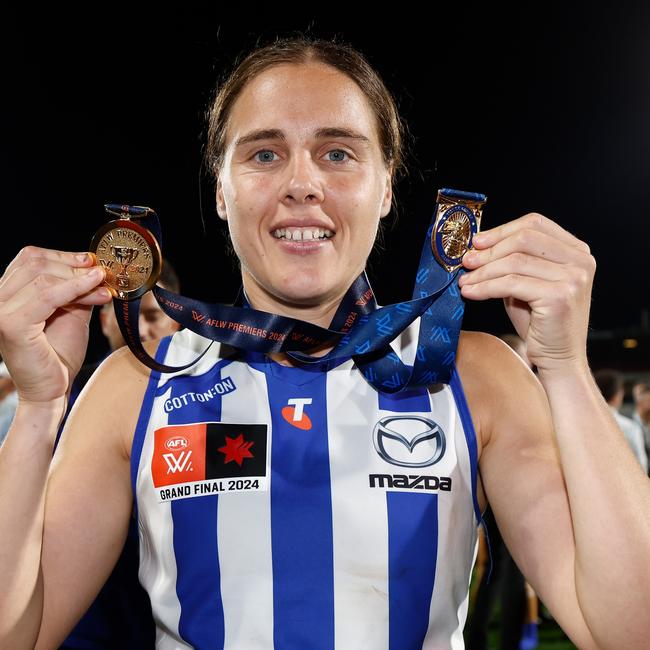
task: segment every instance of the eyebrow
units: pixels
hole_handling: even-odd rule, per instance
[[[257,141],[275,139],[286,141],[286,137],[283,131],[279,129],[258,129],[252,131],[238,139],[235,143],[235,148]],[[370,143],[370,139],[359,133],[347,128],[339,127],[324,127],[316,130],[314,133],[315,138],[345,138],[357,140],[366,143]]]

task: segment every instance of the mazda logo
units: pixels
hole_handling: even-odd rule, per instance
[[[428,418],[412,415],[401,415],[384,417],[376,423],[373,433],[373,440],[375,448],[380,457],[387,462],[397,466],[418,468],[433,465],[441,459],[445,452],[446,445],[445,436],[440,426]],[[391,445],[391,454],[387,451],[385,445],[387,440],[397,441],[401,446]],[[416,450],[417,445],[423,446]]]

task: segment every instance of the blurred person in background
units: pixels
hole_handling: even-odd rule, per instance
[[[632,419],[625,416],[619,412],[624,400],[624,386],[623,375],[618,371],[611,369],[602,369],[594,372],[594,378],[604,398],[612,410],[614,416],[627,441],[629,446],[646,473],[648,472],[648,460],[644,440],[644,433],[639,424]]]
[[[641,428],[643,433],[646,455],[650,458],[650,382],[638,382],[633,386],[634,410],[633,419]]]

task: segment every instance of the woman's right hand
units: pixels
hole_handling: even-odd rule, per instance
[[[88,327],[93,305],[101,305],[110,301],[111,293],[101,285],[104,278],[104,270],[94,265],[91,255],[84,253],[71,253],[29,246],[21,250],[9,265],[0,279],[0,352],[15,382],[20,400],[44,405],[65,396],[84,359],[88,340]]]

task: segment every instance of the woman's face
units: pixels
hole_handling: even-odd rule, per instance
[[[363,269],[374,242],[380,218],[389,214],[392,194],[389,171],[383,163],[374,114],[364,94],[352,80],[334,68],[321,64],[295,65],[282,64],[266,70],[248,83],[234,104],[228,122],[224,162],[217,185],[217,206],[220,217],[227,220],[234,248],[241,262],[244,287],[249,296],[264,293],[273,300],[303,305],[314,305],[339,299]]]

